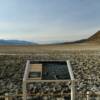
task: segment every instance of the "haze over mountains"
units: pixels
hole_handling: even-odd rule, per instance
[[[95,34],[90,37],[86,39],[79,40],[72,42],[63,42],[65,43],[60,42],[56,42],[57,45],[58,44],[70,44],[83,43],[88,43],[99,44],[100,42],[100,31],[97,31]],[[0,41],[0,45],[37,45],[37,43],[28,41],[18,40],[5,40],[1,39]],[[55,44],[55,43],[51,43],[54,44]]]

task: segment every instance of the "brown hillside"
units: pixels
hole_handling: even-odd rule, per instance
[[[60,44],[73,44],[80,43],[78,44],[83,43],[87,43],[96,44],[100,44],[100,31],[97,31],[95,34],[86,39],[79,40],[72,42],[65,42]]]
[[[100,43],[100,31],[97,32],[89,38],[85,41],[87,42],[96,43]]]

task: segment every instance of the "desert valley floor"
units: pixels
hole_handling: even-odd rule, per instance
[[[75,45],[51,45],[25,46],[0,46],[0,95],[3,95],[8,92],[9,93],[22,93],[22,81],[25,68],[26,61],[27,59],[34,60],[46,61],[47,60],[70,60],[75,78],[76,79],[78,80],[76,84],[77,92],[80,93],[80,92],[84,93],[88,90],[89,91],[95,92],[93,91],[100,91],[100,47],[97,43],[97,45],[89,45],[85,44],[79,45],[81,44],[77,44]]]

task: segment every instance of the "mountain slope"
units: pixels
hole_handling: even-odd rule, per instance
[[[100,43],[100,31],[97,31],[97,32],[86,40],[86,42],[93,43]]]
[[[90,37],[86,39],[83,39],[71,42],[65,42],[60,44],[74,44],[79,43],[79,44],[83,43],[87,43],[100,44],[100,31],[97,31],[95,34]]]

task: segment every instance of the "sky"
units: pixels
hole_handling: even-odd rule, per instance
[[[87,38],[93,34],[97,31],[100,30],[100,0],[0,0],[0,39],[12,39],[25,40],[40,43],[60,42],[61,41],[71,41],[78,40],[82,39]]]

